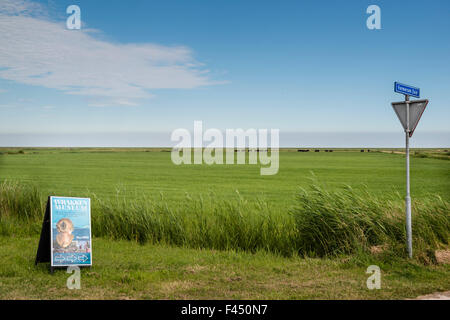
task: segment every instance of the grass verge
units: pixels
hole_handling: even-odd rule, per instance
[[[113,241],[101,238],[93,238],[93,254],[94,264],[92,268],[81,270],[81,290],[69,290],[66,286],[67,279],[70,275],[64,270],[58,270],[51,276],[45,263],[34,267],[34,259],[38,242],[38,236],[22,238],[0,236],[0,299],[395,299],[412,298],[433,292],[450,290],[450,265],[437,265],[425,266],[417,262],[396,258],[386,261],[370,255],[344,256],[329,258],[302,258],[294,256],[286,258],[263,251],[258,251],[253,254],[242,252],[193,249],[149,244],[141,245],[132,241]],[[366,281],[369,276],[366,272],[367,267],[374,264],[381,268],[381,290],[367,290]]]

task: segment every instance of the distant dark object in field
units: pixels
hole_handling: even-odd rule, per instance
[[[0,154],[14,155],[21,154],[25,154],[27,153],[23,150],[18,150],[20,151],[9,151],[3,152]]]
[[[371,152],[369,148],[367,151],[367,152]]]
[[[315,152],[320,152],[320,150],[318,149],[316,149]]]
[[[307,149],[298,149],[298,152],[308,152],[311,150]]]
[[[333,152],[333,150],[325,150],[325,152]]]
[[[364,148],[363,150],[362,148],[360,152],[364,152]]]

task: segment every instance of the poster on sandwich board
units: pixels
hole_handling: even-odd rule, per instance
[[[92,266],[91,222],[91,213],[90,198],[61,197],[49,196],[50,208],[50,254],[52,267],[76,266]]]

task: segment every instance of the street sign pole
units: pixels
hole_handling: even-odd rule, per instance
[[[409,117],[410,117],[409,95],[405,95],[406,111],[406,120],[407,126],[405,130],[406,142],[406,196],[405,200],[406,214],[406,224],[407,242],[408,254],[409,258],[412,258],[412,229],[411,208],[410,185],[410,166],[409,145],[410,129],[409,125],[410,121]]]
[[[410,185],[410,153],[409,140],[412,136],[423,113],[429,101],[426,99],[410,101],[410,96],[417,98],[420,98],[420,88],[415,87],[397,82],[394,82],[394,91],[398,93],[403,94],[405,98],[404,101],[398,102],[392,102],[391,104],[405,131],[405,140],[406,170],[406,195],[405,199],[406,231],[406,241],[409,258],[412,258],[412,225],[411,208]]]

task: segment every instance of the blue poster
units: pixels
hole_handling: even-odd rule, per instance
[[[68,266],[75,265],[88,266],[92,265],[91,227],[90,204],[90,198],[55,197],[50,197],[51,245],[51,266]]]

